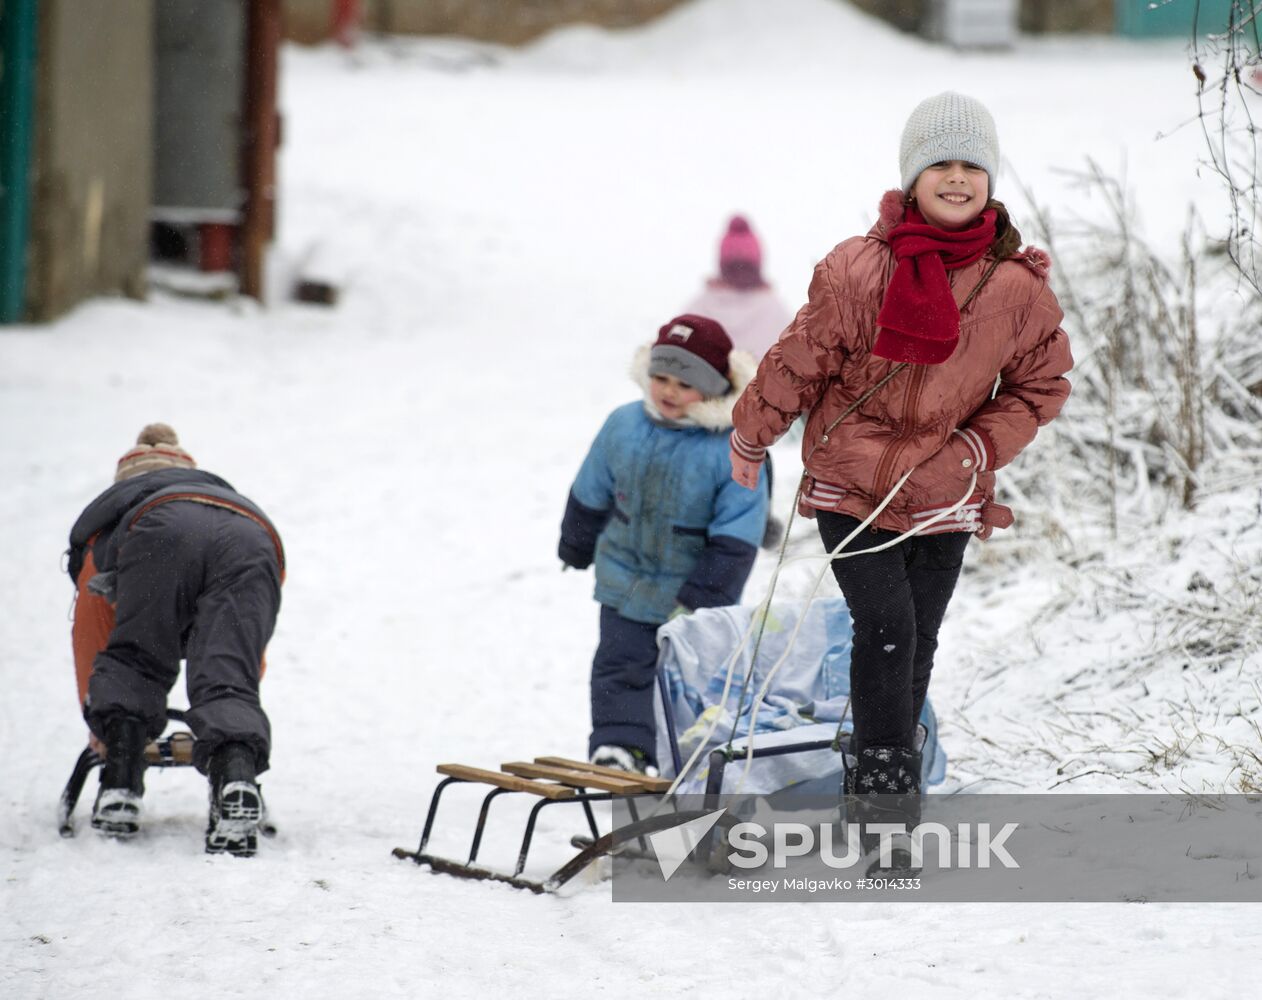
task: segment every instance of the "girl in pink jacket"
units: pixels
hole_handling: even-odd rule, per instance
[[[895,794],[908,824],[918,821],[921,765],[916,725],[926,696],[940,625],[958,577],[968,540],[1011,524],[1012,512],[994,502],[995,471],[1009,463],[1064,406],[1072,360],[1059,306],[1047,283],[1048,259],[1035,248],[1019,252],[1020,236],[993,193],[1000,152],[993,119],[980,101],[946,92],[921,102],[905,125],[900,148],[901,189],[884,195],[878,221],[868,234],[841,242],[815,269],[808,301],[766,357],[735,407],[731,440],[734,479],[753,488],[766,451],[800,414],[808,414],[803,444],[805,471],[799,510],[816,518],[826,548],[853,552],[893,543],[881,551],[833,561],[832,567],[854,620],[851,684],[854,732],[845,774],[847,804],[864,815],[857,795]]]

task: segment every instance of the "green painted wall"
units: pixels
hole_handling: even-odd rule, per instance
[[[23,319],[26,302],[26,266],[31,194],[30,171],[34,112],[35,66],[38,33],[37,0],[0,0],[0,323],[14,323]]]
[[[1191,37],[1194,19],[1201,35],[1225,31],[1230,22],[1232,0],[1199,0],[1199,14],[1197,0],[1115,0],[1116,29],[1118,34],[1134,37]],[[1248,10],[1256,4],[1262,6],[1262,0],[1240,0],[1242,9]]]

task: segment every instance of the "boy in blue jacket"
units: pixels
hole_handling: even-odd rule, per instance
[[[727,442],[733,405],[757,368],[751,355],[735,350],[722,325],[710,318],[685,313],[661,327],[656,342],[638,350],[631,371],[645,398],[614,409],[597,435],[571,489],[561,529],[559,556],[565,564],[581,570],[596,562],[595,598],[601,605],[599,642],[592,666],[590,761],[630,771],[655,771],[653,703],[658,627],[670,618],[699,608],[738,604],[765,529],[768,499],[765,481],[752,493],[733,482]]]

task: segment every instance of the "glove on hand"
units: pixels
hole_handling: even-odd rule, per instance
[[[558,546],[558,556],[563,564],[562,568],[571,567],[578,570],[583,570],[589,567],[593,561],[594,553],[584,551],[561,540]]]
[[[91,593],[101,597],[113,604],[116,597],[117,571],[105,571],[96,573],[87,583],[87,590]]]

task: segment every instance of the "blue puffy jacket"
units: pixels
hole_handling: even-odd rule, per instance
[[[768,497],[765,476],[756,492],[745,489],[732,481],[728,439],[731,408],[753,371],[753,361],[736,350],[730,359],[733,388],[727,396],[694,404],[688,414],[699,426],[678,428],[663,425],[650,418],[643,401],[626,404],[612,412],[596,437],[572,487],[562,526],[559,556],[572,567],[585,568],[595,560],[596,579],[595,599],[631,620],[657,624],[665,621],[678,604],[691,609],[738,604],[766,525]],[[647,387],[648,350],[641,350],[633,373]]]

